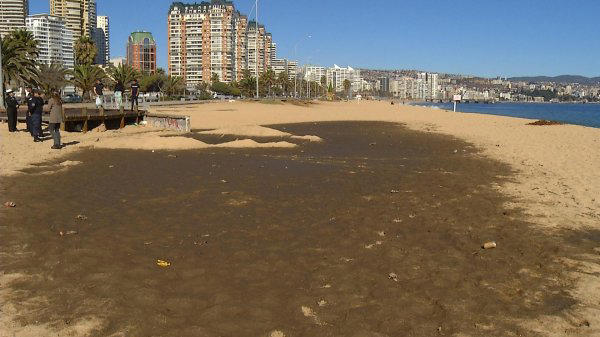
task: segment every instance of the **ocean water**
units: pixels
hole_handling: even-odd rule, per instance
[[[575,104],[525,103],[503,103],[489,104],[463,103],[457,105],[457,111],[468,113],[477,113],[524,118],[539,120],[543,119],[557,121],[569,124],[581,125],[596,128],[600,128],[600,104]],[[432,107],[449,110],[453,109],[453,103],[415,103],[415,105]]]

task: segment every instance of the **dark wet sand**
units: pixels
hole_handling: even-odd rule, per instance
[[[12,284],[11,300],[21,309],[37,309],[18,318],[21,324],[50,322],[58,328],[89,316],[101,317],[108,323],[93,335],[106,336],[122,331],[124,336],[264,336],[277,329],[289,336],[431,336],[461,333],[474,336],[536,335],[519,327],[514,321],[562,313],[575,303],[567,293],[571,286],[557,257],[572,257],[591,246],[598,233],[547,234],[533,229],[517,211],[503,209],[504,198],[492,186],[511,178],[509,167],[478,156],[476,148],[450,137],[420,133],[387,123],[309,123],[275,127],[296,134],[315,134],[326,140],[322,143],[299,142],[299,148],[280,150],[237,150],[165,152],[90,150],[68,158],[85,164],[47,175],[39,174],[43,167],[28,171],[26,175],[4,179],[0,194],[18,203],[17,209],[0,209],[4,224],[0,226],[1,264],[6,273],[26,273],[37,277]],[[481,244],[492,239],[498,243],[498,249],[483,251]],[[47,303],[23,304],[32,297],[46,298]],[[173,263],[167,269],[156,266],[157,258]],[[59,231],[78,230],[78,235],[60,237]],[[305,317],[301,307],[310,308],[317,317]],[[74,219],[80,213],[89,218],[84,221]],[[390,273],[398,274],[396,281],[389,278]]]

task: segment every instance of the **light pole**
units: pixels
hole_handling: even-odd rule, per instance
[[[296,44],[294,48],[294,56],[296,60],[295,60],[297,63],[295,76],[294,87],[294,97],[297,98],[297,71],[298,67],[297,54],[297,48],[299,44],[305,40],[309,39],[313,36],[309,35],[307,36],[297,43]]]
[[[2,47],[1,49],[2,43],[2,39],[0,36],[0,107],[4,107],[4,84],[3,80],[4,80],[3,74],[2,61]]]
[[[257,74],[256,81],[256,98],[259,99],[259,65],[258,61],[259,61],[258,55],[259,51],[259,46],[258,42],[259,34],[259,26],[258,22],[259,18],[258,11],[258,0],[255,1],[256,13],[256,35],[255,42],[256,50],[255,54],[256,66],[256,76]]]

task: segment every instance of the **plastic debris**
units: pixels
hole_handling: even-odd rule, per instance
[[[5,202],[4,205],[5,207],[12,208],[16,207],[16,203],[12,202]]]
[[[162,260],[157,260],[157,266],[165,268],[165,267],[169,267],[171,264],[172,263]]]
[[[76,231],[67,231],[65,232],[61,231],[60,230],[59,235],[62,236],[76,235],[79,233]]]
[[[482,248],[486,250],[491,249],[497,248],[497,246],[496,242],[487,242],[482,245]]]
[[[84,221],[88,219],[85,215],[80,214],[75,217],[78,220]]]
[[[399,279],[397,274],[392,272],[393,273],[389,273],[388,277],[389,279],[394,281],[395,282],[399,282]]]

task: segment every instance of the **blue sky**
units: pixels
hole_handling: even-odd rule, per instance
[[[391,69],[418,69],[441,72],[490,76],[549,75],[572,74],[600,77],[600,26],[597,21],[600,10],[600,0],[457,0],[453,1],[439,0],[259,0],[259,16],[278,44],[278,57],[295,58],[294,46],[298,43],[297,58],[302,64],[308,62],[328,66],[334,64],[368,68]],[[166,17],[171,0],[97,0],[99,15],[108,15],[111,20],[111,57],[124,56],[127,37],[132,30],[150,30],[157,40],[159,51],[159,66],[166,68]],[[30,0],[31,14],[48,12],[48,0]],[[248,14],[253,6],[254,0],[235,0],[236,7],[244,14]]]

